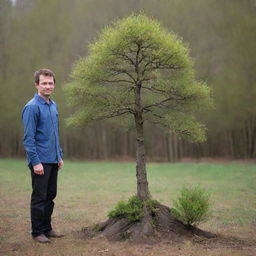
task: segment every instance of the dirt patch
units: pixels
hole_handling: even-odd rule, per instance
[[[195,236],[194,235],[193,242],[193,243],[202,245],[205,248],[211,249],[218,248],[225,248],[240,249],[251,248],[255,247],[256,243],[256,240],[251,239],[249,240],[243,240],[239,238],[230,236],[218,235],[215,236],[217,237],[210,239],[206,239],[201,237]]]

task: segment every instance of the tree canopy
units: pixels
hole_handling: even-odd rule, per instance
[[[69,98],[69,103],[77,109],[75,113],[69,120],[69,124],[84,125],[90,121],[120,116],[127,116],[141,112],[143,116],[143,121],[147,121],[161,125],[193,141],[202,141],[204,137],[205,127],[196,121],[195,114],[198,110],[208,108],[211,104],[210,92],[206,84],[195,80],[193,62],[189,56],[189,49],[177,35],[164,29],[159,22],[144,15],[144,14],[130,16],[121,20],[117,20],[113,25],[105,28],[99,36],[98,40],[90,44],[88,56],[82,58],[75,63],[71,76],[72,80],[66,87]],[[140,92],[141,105],[137,104],[138,89]]]

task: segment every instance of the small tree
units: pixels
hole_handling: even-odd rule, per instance
[[[181,190],[179,195],[177,199],[173,201],[174,208],[171,210],[173,215],[176,217],[186,225],[188,229],[190,229],[200,223],[205,221],[209,218],[210,214],[210,193],[206,189],[199,186],[192,187],[188,187],[184,186]]]
[[[203,141],[205,137],[205,127],[196,121],[195,116],[196,111],[210,106],[210,96],[209,89],[203,82],[196,82],[193,67],[193,63],[189,55],[189,50],[175,34],[164,29],[157,21],[140,14],[116,21],[111,27],[106,27],[99,36],[99,40],[89,45],[89,55],[79,60],[74,66],[71,76],[72,80],[67,86],[69,101],[76,111],[69,119],[69,124],[82,126],[92,121],[119,117],[128,118],[133,118],[135,126],[137,146],[136,159],[137,194],[140,200],[145,201],[151,198],[148,185],[145,161],[144,132],[144,122],[146,121],[158,124],[192,141]],[[143,213],[148,216],[146,206]]]

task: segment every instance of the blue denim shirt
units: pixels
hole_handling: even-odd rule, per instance
[[[56,103],[51,100],[47,103],[42,97],[37,94],[35,94],[33,99],[28,102],[23,109],[22,113],[22,117],[24,128],[24,133],[23,144],[27,155],[28,163],[31,163],[33,166],[40,163],[58,163],[62,159],[63,155],[62,150],[59,143],[59,135],[58,112]]]

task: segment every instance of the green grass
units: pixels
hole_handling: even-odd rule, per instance
[[[216,228],[225,225],[233,225],[244,226],[242,225],[256,224],[256,185],[255,187],[256,174],[255,165],[251,164],[234,164],[178,163],[173,164],[165,163],[147,163],[149,186],[153,198],[167,205],[171,206],[172,200],[176,198],[179,190],[183,185],[194,185],[199,184],[209,190],[212,195],[213,209],[212,207],[213,216],[208,225]],[[109,210],[113,208],[117,201],[127,199],[136,193],[135,163],[113,162],[76,162],[66,161],[64,166],[59,175],[58,190],[58,196],[56,200],[56,205],[59,209],[58,214],[64,221],[82,222],[89,225],[105,219]],[[9,199],[10,197],[16,200],[18,206],[20,201],[25,200],[25,207],[21,207],[18,214],[14,209],[14,207],[7,212],[1,212],[1,215],[15,215],[19,214],[23,216],[27,214],[29,205],[28,206],[31,189],[30,172],[27,167],[25,160],[7,159],[0,159],[0,197]]]

